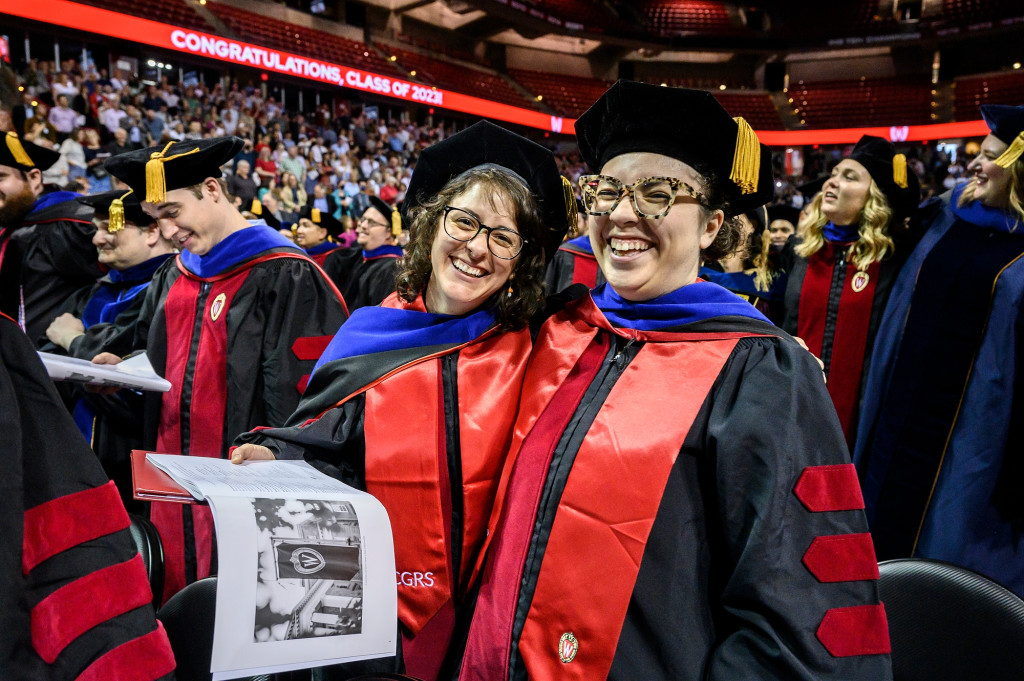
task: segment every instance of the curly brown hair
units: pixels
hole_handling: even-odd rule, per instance
[[[432,274],[431,249],[444,216],[444,207],[479,184],[490,190],[488,196],[492,209],[501,210],[507,205],[512,207],[515,226],[526,241],[522,251],[517,257],[507,287],[500,290],[483,304],[492,308],[499,326],[507,331],[523,328],[531,317],[543,304],[543,291],[545,260],[543,245],[544,229],[538,202],[528,187],[516,176],[500,167],[489,165],[470,169],[449,181],[437,195],[428,198],[416,197],[417,205],[411,211],[410,241],[397,276],[398,295],[409,303],[425,293]]]
[[[722,210],[727,216],[729,211],[729,204],[725,193],[715,173],[703,165],[698,163],[692,166],[700,178],[702,186],[696,188],[706,197],[706,204],[701,206],[702,217],[705,221],[709,220],[715,211]],[[701,258],[705,261],[715,261],[723,258],[734,252],[739,248],[743,230],[737,216],[723,219],[723,223],[711,245],[701,251]]]

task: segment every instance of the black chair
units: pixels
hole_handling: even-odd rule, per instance
[[[1018,681],[1024,677],[1024,600],[998,584],[968,569],[937,561],[913,559],[898,559],[880,563],[879,591],[888,616],[895,681]]]
[[[164,586],[165,571],[163,545],[158,532],[154,525],[147,519],[130,513],[130,534],[144,562],[153,595],[153,605],[157,609],[161,600]]]
[[[189,585],[170,598],[157,613],[157,618],[163,623],[177,663],[175,674],[177,681],[209,681],[213,678],[210,669],[212,655],[215,619],[217,577],[207,577]],[[246,677],[245,681],[310,681],[313,672],[307,669],[274,674]]]

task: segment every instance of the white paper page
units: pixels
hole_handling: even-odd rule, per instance
[[[304,461],[253,461],[233,465],[229,460],[203,457],[167,455],[148,453],[147,459],[192,493],[198,499],[203,500],[213,495],[250,497],[276,495],[302,495],[314,498],[346,498],[350,495],[370,496],[365,493],[354,489],[320,472]]]
[[[56,381],[67,381],[135,389],[147,391],[166,392],[170,390],[172,384],[155,373],[145,353],[141,353],[117,365],[102,365],[76,358],[44,352],[37,352],[47,370],[49,376]]]
[[[392,532],[385,509],[374,497],[358,492],[345,501],[327,501],[308,494],[299,499],[211,497],[209,501],[216,523],[219,563],[216,620],[211,670],[215,681],[394,655],[397,642],[397,600]],[[295,578],[301,563],[287,557],[296,544],[317,550],[335,562],[331,579]],[[346,560],[337,561],[338,553],[331,557],[327,551],[342,552]]]

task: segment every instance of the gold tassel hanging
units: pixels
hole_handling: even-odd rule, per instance
[[[570,181],[566,177],[561,176],[563,195],[565,205],[566,217],[569,229],[569,233],[575,236],[577,229],[577,206],[574,192]]]
[[[1008,168],[1019,159],[1024,152],[1024,131],[1021,131],[1010,145],[999,157],[994,160],[995,164],[1003,168]]]
[[[398,238],[401,234],[402,230],[402,224],[401,215],[398,209],[393,207],[391,214],[391,233],[394,238]]]
[[[250,212],[257,217],[262,215],[262,205],[259,199],[254,198],[252,202],[251,208]]]
[[[35,164],[25,150],[17,133],[11,131],[6,133],[6,144],[16,163],[25,166],[34,168]]]
[[[311,208],[311,221],[316,224],[321,224],[321,213],[320,209],[316,208]]]
[[[733,162],[729,178],[741,189],[742,194],[751,194],[757,192],[760,167],[760,144],[756,134],[751,127],[743,117],[733,117],[738,127]]]
[[[108,221],[107,232],[113,234],[122,230],[125,226],[125,214],[123,200],[132,194],[132,190],[130,190],[120,197],[114,199],[111,203],[108,210],[109,219]]]
[[[906,155],[902,154],[896,154],[893,158],[893,177],[895,184],[899,187],[904,189],[908,187],[907,167]]]
[[[165,156],[166,152],[176,142],[172,141],[167,144],[162,151],[152,153],[145,165],[146,185],[146,195],[145,202],[157,204],[166,201],[166,180],[164,163],[177,158],[199,152],[199,146],[187,152],[170,156]]]

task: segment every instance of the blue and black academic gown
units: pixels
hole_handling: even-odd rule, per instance
[[[2,231],[9,232],[7,240],[0,238],[0,310],[18,321],[32,341],[38,345],[46,343],[45,331],[67,299],[78,290],[91,286],[103,275],[92,240],[95,228],[92,224],[93,209],[75,200],[78,195],[71,192],[57,191],[40,196],[20,225],[15,228],[8,226]]]
[[[546,290],[549,296],[555,294],[574,284],[582,284],[591,289],[604,283],[605,279],[599,268],[590,243],[589,236],[585,235],[567,241],[560,246],[547,267],[546,276]]]
[[[713,283],[697,282],[643,304],[625,301],[606,285],[574,301],[542,326],[527,373],[514,437],[491,523],[485,564],[459,678],[463,681],[598,679],[665,681],[756,679],[872,681],[891,678],[887,621],[875,587],[878,573],[856,477],[816,360],[745,302]]]
[[[339,248],[339,245],[329,240],[311,248],[305,249],[310,258],[320,266],[323,267],[325,260],[330,253]]]
[[[0,432],[4,433],[0,461],[4,474],[0,480],[0,616],[0,675],[5,679],[129,679],[141,681],[169,678],[176,664],[165,634],[155,619],[147,573],[129,532],[129,519],[114,487],[77,431],[27,337],[13,320],[0,314]]]
[[[801,240],[791,238],[780,256],[781,265],[787,276],[784,298],[784,316],[781,326],[786,332],[802,338],[811,352],[824,363],[829,392],[851,451],[855,440],[859,408],[877,330],[894,282],[913,247],[917,233],[891,233],[895,243],[894,251],[862,272],[849,258],[849,250],[858,238],[857,226],[836,226],[829,222],[824,231],[825,242],[822,248],[808,258],[798,256],[794,249]]]
[[[259,425],[282,425],[295,409],[316,360],[348,315],[338,290],[305,253],[262,222],[230,234],[202,257],[186,252],[161,266],[147,292],[136,328],[134,349],[146,349],[155,371],[172,383],[169,393],[146,393],[145,445],[157,451],[195,456],[224,457],[234,437]],[[164,543],[166,566],[165,599],[191,582],[215,572],[212,519],[207,507],[153,502],[150,513]],[[110,348],[116,354],[126,354],[126,349]]]
[[[75,295],[66,303],[64,310],[81,319],[86,331],[71,342],[66,354],[89,361],[118,337],[129,339],[133,336],[146,291],[156,271],[173,254],[162,254],[123,271],[112,270],[90,289]],[[141,504],[133,500],[129,452],[142,446],[142,399],[140,394],[125,390],[111,395],[98,395],[76,387],[73,391],[72,413],[76,424],[99,458],[108,476],[116,483],[126,507],[133,512],[141,510]],[[63,349],[44,347],[44,350],[64,353]]]
[[[739,296],[748,302],[770,320],[774,322],[781,321],[781,307],[786,285],[786,276],[783,272],[773,280],[768,291],[763,291],[756,287],[755,279],[756,273],[752,271],[732,272],[725,272],[705,266],[700,268],[699,277],[717,284]]]
[[[925,203],[921,208],[928,230],[896,282],[879,333],[866,390],[855,457],[864,490],[868,516],[880,558],[919,557],[949,561],[981,572],[1024,596],[1024,473],[1020,449],[1024,436],[1024,395],[1021,366],[1024,340],[1020,311],[1024,301],[1024,227],[1008,213],[973,203],[958,209],[959,191]]]
[[[403,255],[403,249],[396,245],[384,245],[370,251],[363,250],[357,245],[349,249],[336,249],[324,261],[323,267],[342,293],[351,312],[361,307],[378,305],[397,288],[396,279],[400,259]]]
[[[427,681],[438,679],[453,632],[466,629],[464,605],[471,586],[469,578],[483,542],[502,466],[510,443],[518,399],[531,345],[529,330],[500,332],[487,309],[459,317],[427,313],[420,298],[410,304],[391,294],[380,307],[365,307],[355,312],[328,347],[299,406],[284,428],[262,429],[244,435],[237,441],[266,445],[281,459],[306,459],[325,472],[375,496],[387,508],[394,535],[402,644],[399,658],[363,665],[361,671],[406,671]],[[341,677],[357,671],[346,664]]]

